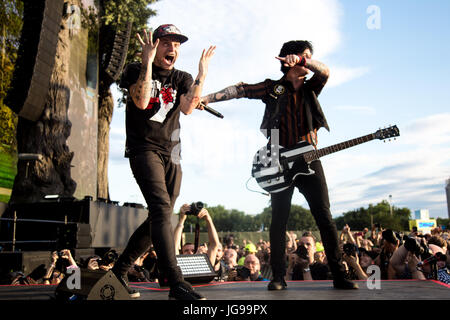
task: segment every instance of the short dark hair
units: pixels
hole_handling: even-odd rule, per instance
[[[307,231],[303,233],[302,236],[303,237],[309,237],[313,238],[314,242],[316,242],[316,238],[315,237],[311,231]]]
[[[294,54],[303,53],[304,49],[308,49],[312,52],[310,53],[313,54],[313,47],[312,43],[306,40],[295,40],[284,43],[280,51],[279,56],[280,57],[285,57],[290,54]],[[285,74],[290,69],[289,67],[285,67],[283,62],[281,60],[281,71]]]

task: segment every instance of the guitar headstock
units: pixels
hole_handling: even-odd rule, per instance
[[[377,130],[374,134],[376,139],[384,140],[389,138],[396,137],[400,136],[399,130],[397,126],[396,125],[386,128]]]

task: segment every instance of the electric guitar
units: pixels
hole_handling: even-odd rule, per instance
[[[270,193],[276,193],[284,190],[290,187],[293,183],[296,177],[300,175],[310,175],[315,173],[310,167],[311,162],[329,154],[336,152],[376,139],[383,140],[401,135],[396,125],[383,129],[379,129],[374,133],[317,150],[312,145],[305,141],[301,141],[294,146],[289,148],[285,148],[281,146],[272,144],[269,148],[266,146],[257,151],[253,159],[252,176],[261,188]]]

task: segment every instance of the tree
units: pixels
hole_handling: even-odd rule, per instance
[[[102,14],[100,20],[99,38],[100,44],[100,49],[99,56],[103,57],[108,54],[107,50],[111,50],[111,46],[116,30],[123,30],[125,23],[132,22],[131,35],[126,62],[134,61],[141,47],[139,43],[134,35],[142,30],[147,24],[150,17],[156,15],[155,11],[149,8],[149,5],[157,1],[155,0],[101,0]],[[111,79],[105,71],[105,64],[101,64],[99,88],[98,137],[97,185],[97,197],[102,198],[109,199],[108,174],[109,140],[110,123],[113,115],[114,103],[110,89],[111,86],[115,81]]]
[[[15,136],[17,123],[17,117],[3,102],[11,82],[18,50],[22,26],[23,10],[23,5],[22,1],[5,0],[0,3],[0,18],[1,24],[0,35],[1,43],[0,78],[0,151],[7,152],[13,155],[16,151],[16,140]]]
[[[374,224],[379,223],[381,227],[387,229],[387,228],[398,231],[404,231],[409,229],[409,219],[411,212],[408,208],[400,208],[392,207],[392,214],[391,216],[389,201],[385,200],[375,205],[369,204],[368,208],[361,208],[346,212],[341,216],[334,219],[338,230],[342,229],[347,223],[352,230],[362,230],[365,228],[371,228],[371,220]]]
[[[16,132],[18,153],[26,153],[41,154],[42,160],[29,163],[20,160],[17,167],[17,172],[10,201],[14,203],[21,202],[34,202],[41,201],[43,196],[49,194],[57,194],[64,197],[72,197],[76,188],[76,182],[72,178],[70,172],[71,162],[74,155],[69,149],[67,142],[71,129],[71,123],[68,118],[68,106],[70,98],[68,79],[69,54],[68,50],[69,38],[68,15],[64,15],[59,30],[55,61],[43,113],[38,120],[34,122],[19,117]],[[109,125],[111,121],[113,110],[113,101],[109,88],[114,81],[107,77],[104,69],[105,65],[102,60],[106,50],[110,50],[115,32],[124,23],[129,21],[132,25],[132,32],[136,32],[146,25],[147,19],[156,13],[147,6],[156,0],[114,0],[100,0],[100,16],[91,9],[82,8],[83,23],[89,27],[89,43],[88,50],[99,50],[99,68],[98,155],[98,178],[97,197],[104,198],[109,198],[107,176],[107,162],[109,150]],[[24,7],[21,1],[8,1],[7,6],[13,3],[20,3],[24,9],[24,25],[32,25],[34,15],[38,10],[42,11],[45,1],[26,1]],[[132,36],[128,53],[128,61],[134,58],[139,46]],[[73,4],[82,7],[80,0],[67,1],[69,6]],[[39,33],[35,32],[32,39],[39,38]],[[29,40],[21,38],[21,42]]]

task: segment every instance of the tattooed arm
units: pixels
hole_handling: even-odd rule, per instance
[[[239,85],[232,85],[220,91],[213,93],[212,93],[201,98],[201,101],[205,104],[223,101],[243,97],[244,92]]]
[[[138,33],[137,35],[138,39],[142,46],[142,57],[141,70],[138,79],[136,83],[130,86],[130,94],[132,98],[135,105],[140,109],[146,109],[150,99],[151,93],[151,86],[152,64],[155,57],[157,48],[159,43],[159,38],[153,44],[152,38],[152,34],[150,31],[148,34],[144,28],[143,35],[143,39]]]
[[[193,84],[189,90],[186,94],[181,95],[180,100],[180,108],[183,113],[187,115],[192,113],[199,103],[203,87],[204,82],[207,74],[209,62],[215,52],[215,46],[210,46],[207,51],[203,50],[200,60],[199,65],[199,72]]]
[[[306,59],[305,67],[313,72],[316,77],[322,80],[327,80],[330,74],[329,68],[323,63],[316,60],[308,59]]]

